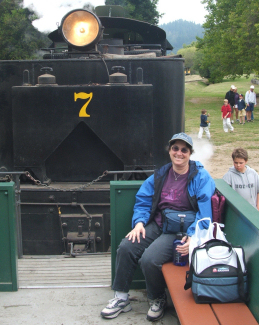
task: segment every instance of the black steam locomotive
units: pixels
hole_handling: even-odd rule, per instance
[[[14,171],[21,173],[21,209],[20,254],[32,255],[95,252],[106,252],[110,245],[109,183],[116,175],[123,179],[138,179],[147,177],[153,169],[169,161],[165,145],[173,133],[180,132],[184,130],[184,61],[180,57],[166,56],[166,51],[172,49],[163,30],[151,24],[122,17],[121,10],[116,6],[101,6],[96,8],[96,13],[81,9],[71,11],[63,18],[60,27],[49,35],[52,42],[41,60],[15,61],[0,61],[0,171],[7,174]]]

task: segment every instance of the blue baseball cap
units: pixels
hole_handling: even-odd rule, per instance
[[[174,135],[173,136],[169,141],[169,146],[171,143],[172,142],[177,140],[181,140],[187,143],[192,147],[193,147],[193,142],[191,137],[186,134],[182,132]]]

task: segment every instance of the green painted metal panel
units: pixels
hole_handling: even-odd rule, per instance
[[[111,246],[112,268],[112,283],[115,276],[115,266],[116,254],[117,248],[121,241],[125,236],[132,228],[131,222],[133,213],[133,208],[135,201],[135,196],[143,181],[111,181],[110,184],[110,201],[111,205],[110,209],[111,215]],[[144,277],[138,265],[131,287],[131,289],[141,289],[145,288],[145,282]]]
[[[8,183],[0,183],[0,291],[17,291],[18,289],[17,262],[18,264],[17,247],[16,222],[15,195],[15,185],[13,181]]]
[[[217,189],[226,197],[225,222],[225,229],[227,240],[234,245],[240,245],[244,248],[247,265],[249,286],[250,300],[247,305],[258,322],[259,322],[259,296],[258,292],[259,288],[259,276],[258,278],[259,270],[259,212],[253,207],[242,197],[236,192],[235,192],[223,179],[215,180]]]
[[[235,245],[240,245],[244,248],[248,272],[250,300],[247,305],[255,317],[259,322],[259,297],[258,293],[259,283],[259,212],[254,208],[236,192],[223,180],[215,180],[217,189],[226,197],[225,222],[225,230],[228,241]],[[111,238],[112,270],[112,282],[115,275],[115,261],[117,248],[122,238],[128,233],[131,228],[131,222],[136,193],[143,182],[141,181],[119,181],[117,182],[111,182]],[[145,284],[144,277],[139,267],[132,283],[132,289],[145,288]]]

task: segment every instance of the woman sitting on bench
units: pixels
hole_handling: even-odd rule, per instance
[[[215,190],[215,183],[209,174],[200,162],[189,160],[193,150],[192,138],[184,133],[174,134],[169,143],[169,154],[171,161],[159,169],[143,183],[137,194],[132,223],[133,228],[121,242],[117,251],[116,264],[116,273],[112,288],[115,292],[115,296],[101,312],[102,317],[110,319],[117,317],[122,312],[127,312],[131,310],[128,294],[135,270],[139,263],[145,278],[148,298],[150,299],[150,307],[147,314],[148,321],[154,321],[163,317],[167,301],[165,290],[165,283],[161,269],[163,264],[172,260],[173,252],[173,242],[176,237],[176,233],[168,234],[163,232],[163,223],[162,210],[169,209],[181,212],[193,210],[194,214],[194,221],[187,229],[187,235],[181,241],[186,243],[181,246],[177,246],[177,251],[182,255],[188,255],[190,239],[194,232],[197,220],[206,217],[212,218],[211,203],[211,197]],[[206,228],[207,224],[203,221],[202,226]]]

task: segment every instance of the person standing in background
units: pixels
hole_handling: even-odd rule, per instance
[[[228,132],[228,130],[229,128],[231,133],[232,131],[233,133],[234,129],[231,124],[230,121],[231,112],[231,108],[229,104],[227,99],[224,99],[224,104],[221,108],[223,124],[223,128],[224,132]]]
[[[239,96],[238,107],[239,117],[240,123],[238,124],[243,124],[244,126],[245,122],[245,118],[246,114],[245,107],[246,107],[245,102],[243,98],[243,94],[240,94]]]
[[[246,150],[242,148],[237,148],[232,152],[233,166],[229,168],[229,170],[223,177],[224,181],[226,182],[255,208],[259,211],[259,177],[256,171],[247,165],[248,158],[248,154]]]
[[[200,129],[198,135],[198,139],[201,139],[203,134],[203,131],[205,131],[205,133],[208,139],[210,139],[209,123],[208,118],[210,116],[204,108],[201,112],[200,120],[201,118]]]
[[[228,104],[230,105],[231,109],[231,116],[229,116],[230,120],[230,122],[233,124],[234,123],[233,116],[235,101],[235,95],[234,90],[237,88],[233,85],[231,85],[231,89],[226,93],[225,98],[226,99],[228,100]]]
[[[247,105],[246,109],[247,113],[247,122],[253,122],[254,118],[253,113],[254,108],[257,104],[256,103],[256,93],[254,91],[254,87],[255,86],[251,85],[250,90],[247,91],[245,97],[245,102]]]
[[[234,94],[235,98],[234,96],[235,102],[234,109],[236,117],[236,121],[237,123],[239,122],[239,118],[238,113],[239,113],[238,111],[238,107],[239,95],[237,91],[237,87],[235,87]]]

